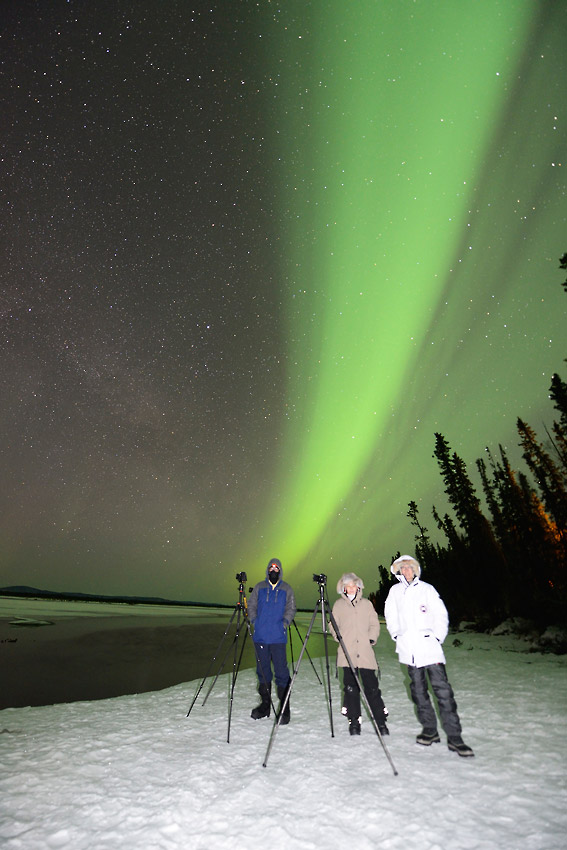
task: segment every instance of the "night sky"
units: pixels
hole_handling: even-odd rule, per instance
[[[541,436],[555,415],[547,393],[554,370],[567,377],[566,301],[558,259],[567,249],[565,180],[567,4],[560,0],[422,0],[158,2],[9,0],[3,4],[0,52],[3,96],[1,146],[2,233],[0,391],[0,585],[24,584],[54,590],[236,603],[240,570],[251,584],[263,577],[269,557],[279,557],[302,606],[318,601],[312,573],[326,573],[332,590],[341,572],[355,569],[370,590],[377,586],[377,566],[414,546],[406,504],[417,501],[422,522],[434,531],[431,506],[446,507],[433,447],[438,430],[470,465],[501,442],[518,464],[516,418],[525,418]]]

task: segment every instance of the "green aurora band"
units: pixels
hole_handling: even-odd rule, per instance
[[[424,511],[430,507],[423,481],[432,478],[433,433],[451,422],[450,436],[473,432],[483,385],[476,380],[483,374],[488,385],[497,353],[486,340],[506,334],[499,317],[515,309],[510,300],[538,242],[543,258],[556,260],[564,246],[559,237],[552,204],[546,211],[546,198],[557,192],[550,166],[558,155],[556,147],[547,149],[522,121],[524,106],[536,103],[548,85],[549,68],[537,65],[541,41],[561,56],[563,11],[555,5],[555,15],[533,2],[378,2],[337,0],[318,4],[286,3],[278,13],[278,38],[265,53],[278,85],[279,108],[272,130],[280,148],[279,198],[285,217],[281,272],[288,295],[286,311],[287,419],[272,498],[267,502],[264,537],[269,553],[282,557],[288,578],[305,581],[335,560],[336,569],[376,566],[376,539],[396,515],[402,548],[412,545],[406,504],[425,495]],[[530,339],[518,340],[527,366],[507,375],[496,406],[489,398],[482,412],[483,429],[496,441],[509,437],[528,385],[534,387],[533,399],[545,398],[542,358],[531,366]],[[257,539],[250,543],[250,557],[258,561]],[[400,470],[407,470],[404,482],[396,482]],[[471,381],[476,402],[471,410]],[[548,109],[541,121],[553,121]]]

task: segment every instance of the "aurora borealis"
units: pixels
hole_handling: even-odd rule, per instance
[[[235,572],[245,569],[251,583],[262,576],[269,557],[278,556],[302,606],[316,602],[311,573],[327,573],[332,587],[342,571],[355,569],[371,590],[377,583],[376,565],[413,546],[406,504],[418,501],[422,520],[432,531],[431,504],[443,507],[443,486],[432,453],[437,430],[472,467],[485,448],[503,443],[517,461],[515,422],[520,415],[540,433],[554,415],[547,393],[553,371],[564,372],[566,302],[557,260],[567,250],[564,170],[567,7],[558,2],[403,0],[259,4],[112,3],[9,3],[1,38],[9,129],[3,141],[4,207],[0,445],[3,470],[1,553],[3,585],[26,584],[47,589],[229,602],[236,596]]]

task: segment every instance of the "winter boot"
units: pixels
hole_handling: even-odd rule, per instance
[[[436,729],[428,729],[424,728],[420,734],[416,738],[416,743],[425,746],[430,746],[434,743],[440,742],[440,738],[438,733]]]
[[[379,690],[372,690],[367,695],[368,702],[380,733],[383,736],[389,735],[389,731],[386,722],[388,715],[388,711],[384,704]]]
[[[474,757],[474,751],[464,743],[461,737],[456,736],[454,737],[448,737],[448,746],[449,750],[456,752],[459,756],[464,757]]]
[[[345,712],[350,721],[351,718],[358,718],[361,712],[360,697],[360,691],[357,685],[346,684],[344,688],[344,700]]]
[[[379,687],[369,689],[366,693],[367,700],[381,735],[388,735],[389,731],[387,727],[386,722],[388,715],[388,711],[383,701]]]
[[[287,704],[279,721],[280,725],[285,725],[289,724],[290,720],[290,701],[288,698]],[[278,686],[277,693],[278,691],[278,697],[280,701],[279,711],[281,714],[281,708],[286,698],[289,688],[289,682],[288,685],[283,688]]]
[[[361,729],[360,718],[354,719],[349,718],[349,734],[352,736],[359,736],[361,733]]]
[[[252,710],[251,715],[254,720],[270,716],[271,706],[271,683],[259,685],[259,692],[261,700],[260,704]]]

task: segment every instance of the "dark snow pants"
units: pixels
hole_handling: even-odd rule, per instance
[[[370,708],[378,726],[384,727],[388,713],[385,707],[379,687],[377,675],[375,670],[366,668],[358,668],[358,672]],[[357,680],[350,667],[345,667],[343,669],[344,703],[348,719],[358,720],[361,714],[361,705],[360,690]]]
[[[274,675],[276,685],[280,688],[285,688],[290,681],[290,677],[286,654],[287,644],[283,643],[269,644],[265,644],[255,643],[255,648],[257,660],[257,674],[260,685],[269,684],[272,680],[272,671],[271,667],[273,663]]]
[[[437,720],[435,710],[431,701],[428,688],[428,679],[436,699],[443,728],[448,737],[456,737],[461,735],[461,726],[453,691],[447,677],[445,665],[440,663],[421,667],[407,666],[410,678],[410,690],[412,699],[416,706],[418,718],[424,729],[433,731],[437,729]]]

